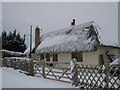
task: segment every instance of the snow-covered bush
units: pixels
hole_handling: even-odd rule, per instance
[[[29,72],[29,64],[30,66],[29,62],[31,59],[23,57],[6,57],[4,58],[3,58],[2,62],[4,67],[11,67],[15,69],[18,69]]]

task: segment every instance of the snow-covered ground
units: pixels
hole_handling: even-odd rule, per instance
[[[2,89],[2,69],[0,67],[0,90]]]
[[[2,70],[2,78],[1,77],[0,80],[2,79],[2,86],[4,88],[75,88],[73,85],[72,87],[70,83],[66,83],[58,81],[46,79],[44,79],[40,77],[36,77],[28,76],[22,73],[21,73],[17,70],[15,70],[11,68],[5,68],[5,66]],[[0,69],[1,71],[1,67]]]

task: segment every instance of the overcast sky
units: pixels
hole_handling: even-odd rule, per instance
[[[70,26],[70,23],[73,18],[77,19],[76,20],[76,24],[79,24],[91,21],[95,21],[102,29],[104,31],[108,33],[108,34],[111,38],[112,39],[117,42],[118,40],[118,9],[117,2],[110,2],[112,3],[104,2],[103,3],[97,2],[85,2],[68,3],[70,2],[64,3],[57,3],[49,2],[51,3],[45,2],[46,3],[38,2],[22,2],[24,3],[16,2],[3,2],[2,5],[2,12],[3,18],[2,16],[3,26],[3,30],[9,31],[13,31],[15,29],[23,35],[24,34],[26,34],[27,44],[28,44],[29,39],[28,37],[30,25],[33,25],[33,29],[36,26],[40,26],[38,27],[42,28],[42,33],[45,33],[61,29]]]
[[[2,3],[0,1],[0,34],[2,31]],[[1,33],[0,35],[1,37]]]

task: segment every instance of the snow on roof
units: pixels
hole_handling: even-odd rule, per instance
[[[108,46],[116,46],[116,43],[113,41],[108,37],[107,36],[103,30],[93,21],[89,22],[77,25],[74,25],[67,28],[52,32],[45,34],[43,34],[41,38],[41,42],[39,46],[37,48],[35,52],[35,53],[39,54],[40,53],[48,53],[65,52],[76,52],[91,51],[96,50],[96,46],[103,46],[101,45]],[[29,52],[28,48],[25,52]]]
[[[92,21],[90,22],[88,22],[83,24],[72,26],[69,27],[58,31],[53,32],[43,35],[41,44],[40,44],[36,50],[37,55],[39,53],[40,53],[61,52],[74,52],[87,51],[91,51],[95,50],[95,46],[104,45],[109,46],[113,46],[117,45],[115,43],[110,41],[111,39],[110,40],[105,37],[104,32],[102,33],[101,34],[101,30],[99,26]],[[92,24],[93,28],[90,29],[90,28]],[[104,37],[102,37],[103,35]]]
[[[30,45],[24,52],[24,54],[29,54],[30,50]],[[34,44],[33,42],[31,50],[33,50],[35,46],[35,42]]]

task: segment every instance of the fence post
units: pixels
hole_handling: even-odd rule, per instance
[[[120,79],[118,79],[118,88],[120,88]]]
[[[45,77],[45,60],[42,60],[42,75],[44,79]]]
[[[109,80],[108,76],[109,72],[108,74],[109,70],[109,64],[107,62],[105,65],[105,75],[106,75],[104,80],[105,80],[106,85],[105,86],[106,89],[109,88]]]
[[[33,60],[30,60],[30,64],[29,73],[31,76],[34,76],[34,65]]]
[[[72,80],[71,84],[77,86],[78,86],[79,83],[78,78],[78,73],[77,60],[76,59],[72,59],[70,63],[71,73],[72,79],[70,80]]]
[[[3,67],[2,64],[3,60],[4,59],[0,58],[0,66]]]

